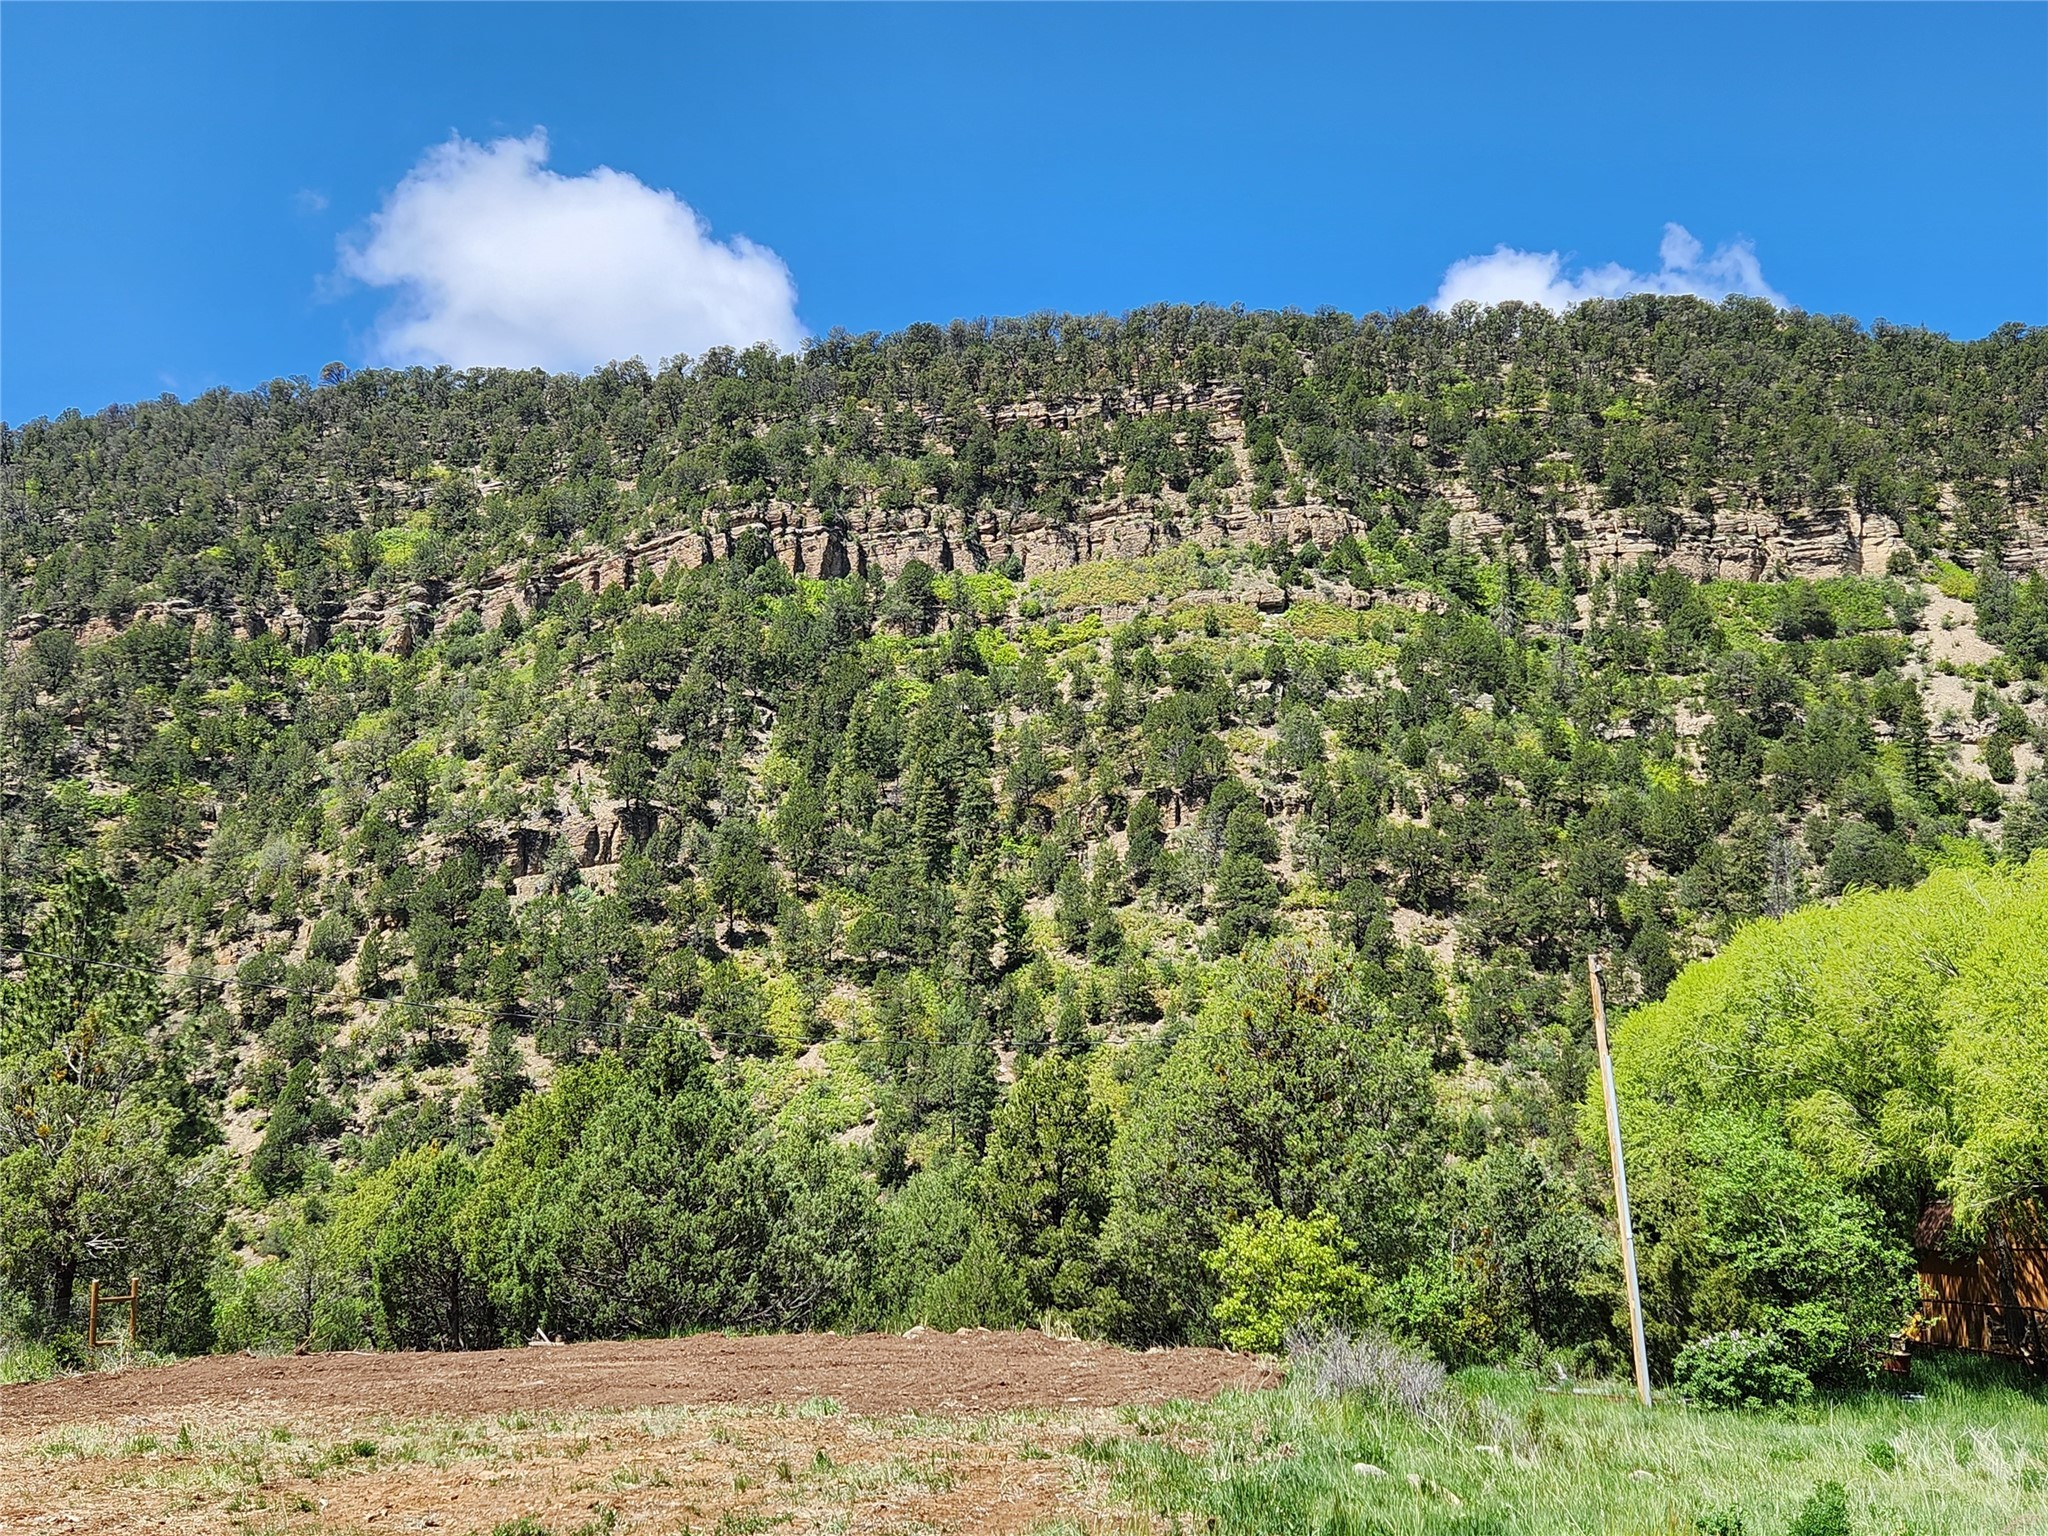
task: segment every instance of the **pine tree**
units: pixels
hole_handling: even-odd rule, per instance
[[[356,991],[362,998],[374,998],[382,996],[387,984],[384,942],[380,930],[373,927],[363,940],[357,955],[356,970]]]
[[[516,1044],[516,1036],[510,1021],[502,1017],[491,1022],[485,1053],[479,1068],[478,1082],[484,1108],[491,1114],[502,1116],[530,1091],[532,1086]]]
[[[1003,949],[1003,971],[1010,972],[1029,962],[1034,952],[1030,937],[1029,916],[1023,891],[1013,879],[1000,882],[997,899]]]
[[[1062,865],[1055,889],[1055,925],[1062,945],[1069,951],[1080,952],[1086,941],[1093,916],[1087,885],[1075,863],[1070,859]]]
[[[824,799],[807,773],[798,767],[776,815],[774,825],[775,842],[790,870],[807,883],[819,874],[826,843],[826,824]]]
[[[1150,882],[1164,847],[1161,816],[1157,802],[1149,796],[1140,796],[1131,802],[1125,817],[1129,872],[1134,883],[1142,887]]]
[[[166,1286],[183,1287],[203,1273],[219,1212],[220,1174],[208,1168],[191,1178],[173,1147],[185,1117],[171,1101],[170,1061],[156,1038],[163,1009],[146,957],[120,935],[122,901],[112,882],[88,866],[72,869],[27,934],[19,977],[0,981],[0,1290],[25,1302],[29,1327],[60,1332],[72,1327],[72,1307],[80,1283],[146,1269],[155,1277],[159,1326],[165,1324]]]
[[[1993,782],[2002,785],[2012,785],[2017,774],[2012,739],[2002,729],[1994,732],[1982,744],[1981,755],[1987,774]]]
[[[250,1159],[250,1177],[265,1196],[273,1198],[298,1187],[306,1173],[304,1145],[310,1133],[309,1101],[312,1090],[312,1062],[302,1061],[291,1068],[269,1115],[263,1136]]]
[[[1025,1070],[994,1119],[979,1176],[982,1208],[998,1247],[1021,1271],[1035,1310],[1079,1311],[1096,1300],[1099,1233],[1109,1205],[1108,1156],[1113,1132],[1108,1115],[1092,1098],[1084,1064],[1055,1055],[1039,1058]]]
[[[1908,685],[1898,727],[1897,736],[1909,787],[1916,796],[1926,798],[1935,784],[1929,725],[1920,688],[1916,682]]]

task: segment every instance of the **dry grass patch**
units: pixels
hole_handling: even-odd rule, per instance
[[[1012,1413],[969,1418],[853,1415],[818,1400],[787,1408],[666,1408],[638,1411],[415,1419],[373,1417],[350,1423],[263,1422],[260,1407],[214,1410],[184,1421],[152,1420],[0,1438],[0,1528],[33,1531],[323,1533],[423,1530],[563,1535],[636,1531],[1007,1532],[1153,1530],[1154,1521],[1119,1518],[1110,1507],[1107,1468],[1074,1454],[1077,1445],[1118,1428],[1115,1409]]]

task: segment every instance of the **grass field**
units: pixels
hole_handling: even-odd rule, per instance
[[[1630,1397],[1541,1389],[1534,1377],[1471,1371],[1455,1379],[1450,1410],[1421,1416],[1351,1398],[1321,1398],[1298,1388],[1132,1412],[1127,1435],[1083,1444],[1082,1453],[1113,1469],[1113,1492],[1179,1530],[1340,1536],[1421,1536],[1425,1533],[1694,1533],[1711,1536],[1986,1536],[2048,1530],[2048,1391],[2038,1382],[1978,1362],[1921,1360],[1908,1393],[1885,1389],[1773,1413],[1713,1412],[1669,1403],[1644,1412]]]
[[[252,1392],[144,1406],[0,1436],[0,1527],[316,1535],[433,1528],[476,1536],[578,1536],[616,1532],[1010,1533],[1015,1536],[1093,1536],[1211,1532],[1224,1536],[1544,1536],[1968,1536],[2048,1531],[2048,1385],[1972,1361],[1917,1361],[1910,1391],[1880,1390],[1772,1413],[1710,1412],[1664,1402],[1646,1413],[1618,1388],[1550,1387],[1531,1375],[1470,1371],[1394,1405],[1368,1393],[1320,1396],[1303,1372],[1279,1390],[1230,1390],[1209,1400],[1120,1405],[1108,1382],[1085,1382],[1114,1363],[1062,1362],[1072,1381],[1037,1408],[852,1406],[829,1396],[744,1403],[628,1406],[637,1388],[621,1379],[606,1408],[432,1412],[426,1400],[396,1412],[389,1393]],[[560,1357],[533,1350],[506,1357],[523,1370],[561,1373]],[[942,1336],[962,1360],[987,1344]],[[885,1370],[899,1395],[911,1377]]]

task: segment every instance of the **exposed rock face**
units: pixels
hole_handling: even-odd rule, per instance
[[[2048,573],[2048,514],[2031,520],[2023,520],[2015,531],[2007,549],[2003,563],[2007,570],[2017,574],[2039,571]]]
[[[1698,579],[1755,580],[1779,577],[1812,579],[1845,575],[1882,575],[1893,551],[1904,546],[1903,530],[1889,515],[1866,515],[1850,508],[1803,509],[1783,514],[1726,507],[1718,496],[1712,512],[1674,511],[1668,514],[1676,531],[1660,544],[1625,513],[1584,504],[1567,510],[1558,522],[1591,564],[1628,563],[1646,555]],[[1500,519],[1475,511],[1460,514],[1453,527],[1465,537],[1505,539],[1510,531]],[[2041,568],[2048,559],[2021,568]]]
[[[1370,523],[1349,511],[1321,503],[1253,510],[1247,502],[1195,512],[1147,497],[1140,503],[1106,501],[1065,525],[1049,525],[1027,512],[1005,520],[985,513],[971,520],[952,508],[933,506],[854,518],[846,527],[826,527],[806,508],[774,502],[722,531],[678,530],[660,533],[628,547],[568,558],[557,565],[551,585],[574,583],[592,590],[731,554],[746,531],[759,531],[790,570],[810,578],[873,573],[891,579],[914,559],[941,571],[986,569],[1014,559],[1027,577],[1107,558],[1140,558],[1188,541],[1211,548],[1250,543],[1329,544],[1345,533],[1363,536]],[[1786,515],[1717,505],[1712,513],[1671,512],[1667,543],[1652,538],[1630,515],[1584,503],[1565,507],[1555,522],[1591,565],[1632,562],[1644,555],[1701,579],[1752,580],[1882,574],[1904,538],[1898,521],[1845,508],[1803,509]],[[2016,574],[2048,569],[2048,523],[2024,522],[2009,547],[2004,564]],[[1453,534],[1469,540],[1509,541],[1512,532],[1500,518],[1470,507],[1453,518]],[[529,606],[544,595],[499,583],[479,594],[482,614],[491,623],[514,601]]]
[[[622,546],[568,553],[540,569],[500,570],[474,588],[444,590],[438,583],[357,595],[331,623],[332,629],[377,635],[400,652],[465,611],[494,625],[511,606],[530,612],[563,584],[595,591],[732,554],[748,532],[758,533],[793,573],[818,578],[873,574],[890,580],[916,559],[940,571],[1009,565],[1029,576],[1108,558],[1139,558],[1189,541],[1212,548],[1248,543],[1329,544],[1345,533],[1364,534],[1371,519],[1323,502],[1254,508],[1240,402],[1234,389],[1219,388],[1181,394],[1060,402],[1030,400],[998,408],[998,422],[1027,421],[1057,429],[1112,408],[1122,416],[1172,410],[1202,413],[1212,441],[1239,461],[1239,482],[1221,503],[1195,509],[1178,493],[1103,497],[1056,524],[1029,511],[972,513],[929,499],[907,508],[866,507],[833,518],[808,505],[771,501],[721,518],[715,526],[666,527]],[[1698,577],[1751,580],[1881,574],[1904,537],[1896,519],[1840,506],[1774,511],[1741,504],[1716,491],[1708,509],[1608,510],[1591,491],[1558,507],[1551,526],[1595,566],[1649,557]],[[1438,488],[1454,509],[1453,535],[1474,542],[1512,540],[1511,528],[1454,479]],[[2048,517],[2024,508],[2004,562],[2016,574],[2048,569]],[[294,639],[317,646],[329,626],[292,613],[284,617]]]
[[[1247,506],[1193,513],[1167,506],[1106,503],[1065,525],[1050,525],[1028,512],[1005,520],[986,514],[970,520],[952,508],[932,505],[860,519],[843,529],[813,523],[811,510],[778,502],[753,510],[751,517],[719,532],[684,530],[659,534],[623,550],[611,550],[565,561],[557,570],[557,584],[576,583],[596,591],[613,582],[629,583],[645,571],[659,576],[675,564],[691,568],[732,553],[748,530],[765,535],[781,561],[799,575],[818,577],[876,574],[891,579],[915,559],[939,571],[984,569],[1014,559],[1028,576],[1113,557],[1134,558],[1190,541],[1213,547],[1250,542],[1330,542],[1345,532],[1363,533],[1365,523],[1339,509],[1317,504],[1253,511]]]
[[[594,797],[586,810],[568,803],[557,806],[554,817],[508,825],[488,824],[475,828],[464,840],[490,865],[502,867],[515,881],[533,881],[545,876],[562,848],[579,872],[604,871],[617,864],[630,846],[653,836],[657,819],[653,810],[641,804]]]

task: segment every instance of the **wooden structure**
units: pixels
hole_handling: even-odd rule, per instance
[[[1942,1201],[1924,1210],[1914,1233],[1921,1294],[1915,1318],[1902,1335],[1894,1359],[1913,1349],[1951,1349],[2014,1358],[2048,1372],[2048,1224],[2031,1212],[2025,1221],[1996,1221],[1974,1251],[1955,1242],[1951,1206]]]
[[[101,1303],[126,1304],[128,1308],[128,1340],[131,1347],[136,1343],[137,1331],[136,1309],[140,1294],[139,1276],[130,1275],[129,1289],[124,1293],[102,1295],[98,1279],[91,1281],[89,1291],[87,1345],[90,1350],[102,1347],[98,1336],[99,1313]]]

